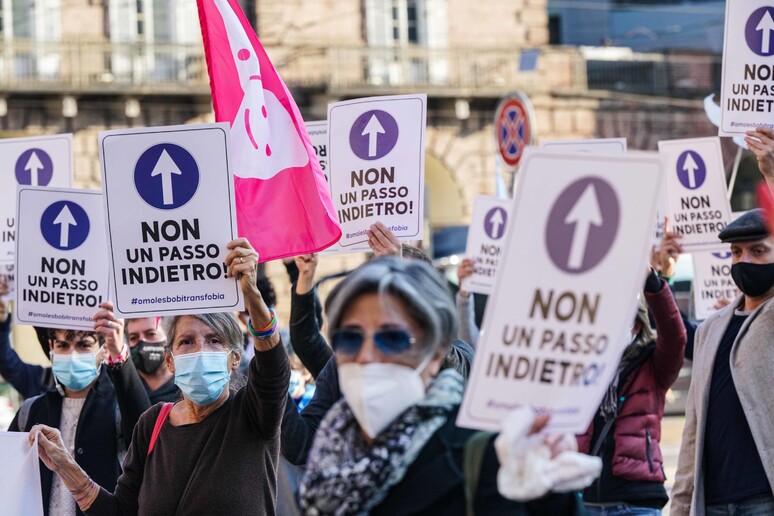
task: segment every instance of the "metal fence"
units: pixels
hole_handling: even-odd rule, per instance
[[[635,54],[614,60],[587,58],[575,47],[547,47],[540,50],[536,61],[531,61],[538,51],[513,49],[434,49],[419,47],[384,48],[296,45],[266,49],[285,82],[292,87],[313,87],[342,95],[374,92],[425,91],[434,95],[497,95],[516,89],[533,92],[602,90],[675,96],[692,96],[715,89],[719,83],[720,58],[716,56],[674,56],[658,54]],[[52,42],[23,40],[0,41],[0,88],[9,91],[97,92],[206,94],[209,90],[206,66],[201,45],[128,43],[83,40]]]

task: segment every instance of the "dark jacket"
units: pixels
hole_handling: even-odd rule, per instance
[[[231,394],[226,402],[197,424],[173,426],[168,417],[159,432],[153,452],[148,456],[149,443],[162,405],[158,405],[145,413],[135,429],[124,466],[125,470],[114,490],[103,485],[97,498],[88,511],[89,515],[174,515],[244,515],[273,514],[276,500],[276,472],[279,452],[278,433],[289,384],[290,370],[287,356],[281,343],[271,350],[256,352],[251,362],[246,386]]]
[[[75,436],[74,459],[95,482],[109,489],[114,489],[121,470],[118,455],[119,451],[126,451],[126,446],[130,440],[134,427],[142,413],[149,408],[148,397],[136,374],[132,374],[133,366],[129,360],[120,370],[119,380],[114,387],[103,365],[95,383],[88,394],[79,418]],[[10,425],[9,431],[28,431],[36,424],[44,424],[51,427],[58,428],[60,424],[63,398],[55,388],[35,399],[30,408],[25,428],[19,428],[18,413]],[[48,515],[53,473],[41,463],[40,470],[44,514]],[[118,410],[119,406],[122,415],[119,429],[116,420]],[[118,429],[121,435],[116,434]]]
[[[53,376],[50,368],[37,365],[28,364],[22,361],[11,346],[10,337],[12,322],[12,315],[10,314],[5,322],[0,323],[0,375],[16,390],[25,398],[36,396],[46,391],[53,386]]]
[[[374,516],[433,515],[463,515],[466,504],[465,491],[465,473],[463,463],[465,444],[476,431],[456,427],[457,407],[444,425],[428,441],[402,480],[389,491],[384,501],[370,513]],[[477,516],[502,515],[543,515],[558,516],[584,514],[577,494],[551,494],[541,499],[525,503],[514,502],[503,498],[497,490],[497,475],[499,464],[494,447],[494,436],[487,446],[480,471],[479,483],[475,492],[474,511]]]
[[[290,340],[293,350],[304,366],[309,370],[313,377],[316,379],[334,353],[321,333],[316,314],[317,301],[315,288],[304,294],[296,294],[295,283],[291,288],[291,309],[289,326]]]
[[[318,427],[332,405],[342,397],[339,387],[338,374],[335,359],[331,358],[316,378],[316,387],[315,392],[311,400],[303,410],[299,413],[292,399],[288,396],[281,427],[281,447],[282,455],[291,463],[297,465],[305,464]]]
[[[682,366],[686,337],[685,327],[671,292],[662,279],[662,287],[657,293],[644,292],[648,308],[656,322],[658,329],[656,341],[643,351],[638,359],[633,360],[633,370],[624,371],[619,382],[619,411],[611,430],[605,438],[605,442],[600,451],[603,462],[602,476],[584,492],[585,500],[602,503],[613,502],[661,506],[666,503],[666,493],[663,486],[665,478],[662,453],[660,447],[661,427],[666,393],[677,377]],[[605,422],[599,413],[587,432],[578,438],[579,450],[587,454],[598,440]]]

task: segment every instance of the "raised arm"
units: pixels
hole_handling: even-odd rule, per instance
[[[747,131],[745,141],[750,149],[755,155],[757,159],[759,169],[768,185],[773,197],[774,197],[774,130],[761,127],[754,131]]]
[[[664,279],[659,279],[652,269],[645,283],[645,297],[649,310],[655,321],[657,330],[656,347],[654,351],[652,364],[654,376],[663,388],[668,388],[676,380],[683,364],[686,341],[686,330],[674,298]]]
[[[242,399],[243,408],[254,430],[264,439],[273,439],[279,435],[281,421],[286,402],[290,375],[290,367],[287,354],[280,344],[280,337],[276,329],[276,319],[264,301],[256,285],[258,255],[246,239],[241,238],[230,241],[227,247],[230,251],[225,260],[229,276],[238,278],[249,316],[255,354],[249,366],[248,379],[245,394]],[[254,331],[273,326],[275,331],[263,338],[255,337]]]
[[[12,320],[10,313],[6,312],[5,320],[0,320],[0,375],[25,398],[33,397],[45,391],[47,387],[45,381],[47,368],[37,365],[28,364],[22,361],[11,345],[10,339]]]
[[[331,358],[317,378],[315,392],[309,404],[299,413],[292,401],[288,401],[282,423],[281,436],[281,450],[284,457],[293,464],[298,465],[305,464],[318,427],[332,405],[341,398],[335,359]]]
[[[458,283],[460,288],[456,295],[456,303],[459,326],[458,331],[458,338],[463,341],[469,344],[475,348],[479,337],[479,329],[475,321],[475,314],[474,299],[470,292],[464,290],[463,285],[464,280],[473,274],[473,262],[468,258],[464,258],[457,269]]]
[[[107,368],[116,393],[116,397],[121,415],[122,432],[126,439],[133,434],[134,428],[141,415],[151,406],[149,398],[133,362],[129,358],[128,346],[124,338],[124,323],[114,315],[112,301],[106,301],[99,305],[101,309],[93,317],[95,331],[103,336],[108,353],[109,361]]]
[[[316,293],[314,287],[314,280],[318,259],[316,254],[309,254],[295,257],[295,262],[299,272],[298,280],[291,290],[290,339],[294,351],[303,364],[311,373],[315,379],[318,375],[332,355],[332,351],[320,331],[316,315],[315,304]]]

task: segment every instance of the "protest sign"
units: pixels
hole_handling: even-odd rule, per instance
[[[551,415],[550,428],[578,434],[586,431],[617,369],[622,349],[628,344],[651,243],[652,225],[662,173],[662,160],[653,155],[618,156],[557,153],[540,151],[527,153],[505,238],[504,251],[484,318],[482,334],[458,420],[460,426],[498,431],[502,420],[515,408],[526,404]]]
[[[167,315],[242,310],[243,304],[236,279],[226,277],[225,257],[229,253],[225,245],[236,236],[233,181],[228,158],[228,123],[119,130],[100,133],[100,153],[111,262],[111,275],[115,283],[115,305],[117,314],[132,317],[160,314]]]
[[[309,122],[305,122],[305,126],[308,133],[317,158],[320,164],[321,169],[326,178],[330,187],[330,182],[327,170],[328,158],[328,125],[327,121],[313,121]]]
[[[586,152],[606,154],[625,154],[627,150],[627,142],[626,138],[602,138],[598,139],[570,140],[549,140],[541,141],[540,148],[545,150],[552,151],[573,153]]]
[[[304,123],[309,134],[311,142],[314,148],[329,187],[330,189],[330,176],[327,171],[328,159],[328,121],[313,121]],[[366,252],[371,252],[367,243],[349,247],[343,247],[340,242],[337,242],[330,247],[322,251],[321,254],[336,254]]]
[[[383,222],[400,240],[421,240],[423,236],[425,128],[426,114],[426,94],[359,99],[330,104],[328,113],[329,129],[329,173],[331,184],[331,194],[343,234],[340,245],[346,249],[368,242],[367,229],[377,221]]]
[[[473,261],[474,270],[473,275],[465,279],[461,288],[466,291],[475,293],[490,294],[493,288],[495,276],[503,250],[504,238],[509,218],[512,201],[508,199],[500,199],[495,197],[477,196],[474,200],[474,204],[471,221],[469,228],[466,249],[466,256]]]
[[[774,50],[774,6],[770,0],[738,0],[726,2],[726,9],[721,98],[721,121],[719,129],[719,136],[733,136],[758,127],[774,127]]]
[[[730,205],[728,201],[720,142],[717,137],[706,138],[663,141],[659,141],[659,151],[665,160],[665,189],[667,201],[667,211],[668,229],[683,236],[681,243],[686,252],[718,249],[720,243],[716,235],[731,221]]]
[[[731,251],[723,251],[713,252],[705,251],[693,253],[693,266],[694,270],[693,287],[694,313],[697,320],[704,320],[718,309],[718,303],[724,300],[733,301],[740,293],[731,276]]]
[[[44,515],[41,493],[41,486],[37,440],[31,447],[28,441],[28,432],[0,432],[0,489],[0,499],[3,505],[2,514],[6,516],[40,516]]]
[[[89,330],[93,327],[92,317],[99,309],[99,304],[110,299],[109,268],[102,196],[99,192],[80,190],[18,186],[18,225],[16,259],[17,283],[16,307],[14,314],[17,323],[44,327]]]
[[[0,161],[6,169],[0,176],[0,219],[2,223],[0,230],[0,263],[14,263],[16,231],[16,197],[17,185],[23,185],[67,188],[71,186],[72,176],[72,134],[67,134],[28,138],[0,139]]]

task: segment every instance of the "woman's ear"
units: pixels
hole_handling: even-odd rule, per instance
[[[234,351],[232,355],[230,367],[230,371],[232,371],[237,370],[241,361],[241,353],[236,351]]]
[[[174,358],[171,352],[170,352],[169,349],[165,350],[165,363],[168,369],[171,373],[175,372],[174,362]]]

